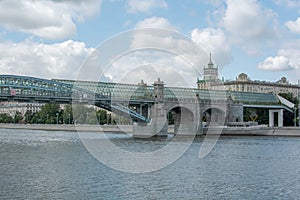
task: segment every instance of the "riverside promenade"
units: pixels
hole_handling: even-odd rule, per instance
[[[57,131],[70,131],[93,132],[100,132],[121,133],[133,133],[133,125],[96,125],[80,124],[76,125],[56,124],[0,124],[0,129],[21,129],[34,130]],[[221,130],[223,136],[229,135],[227,136],[279,136],[296,137],[300,137],[300,127],[277,127],[255,126],[250,127],[232,127],[214,128],[210,128],[209,134],[220,133]],[[174,126],[169,126],[169,133],[173,134],[174,130]],[[208,133],[207,130],[203,132],[204,134]]]
[[[118,133],[123,132],[131,133],[132,131],[132,125],[100,125],[78,124],[75,126],[74,124],[70,125],[64,124],[17,124],[6,124],[0,123],[0,130],[1,128],[10,129],[20,129],[35,130],[56,131],[72,131],[93,132],[114,132]]]

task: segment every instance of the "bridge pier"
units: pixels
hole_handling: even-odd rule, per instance
[[[283,109],[270,109],[269,112],[269,126],[272,127],[276,126],[279,127],[283,127]],[[277,118],[275,121],[275,112],[277,114]],[[277,121],[277,123],[274,122]]]
[[[150,117],[151,121],[147,124],[141,124],[141,123],[134,126],[133,131],[133,136],[136,137],[140,137],[147,138],[155,136],[167,136],[168,132],[167,110],[166,109],[164,101],[164,83],[158,77],[158,80],[154,82],[153,87],[154,85],[154,96],[155,102],[151,109]]]
[[[168,132],[167,112],[166,111],[164,104],[158,103],[160,104],[154,104],[154,105],[151,109],[151,121],[148,123],[140,123],[134,124],[133,131],[133,135],[134,137],[143,138],[149,138],[155,136],[167,136]]]
[[[196,135],[196,132],[198,127],[197,122],[200,120],[196,117],[198,116],[197,107],[199,105],[190,105],[186,107],[184,107],[182,106],[172,110],[174,118],[174,134],[176,135],[183,136],[187,136]]]

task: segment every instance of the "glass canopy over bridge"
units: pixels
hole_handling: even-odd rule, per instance
[[[224,100],[224,96],[226,99],[230,97],[234,102],[256,104],[260,105],[264,104],[273,105],[279,105],[280,103],[279,99],[277,98],[275,94],[253,93],[227,91],[227,92],[222,91],[210,90],[202,90],[191,88],[169,87],[164,87],[164,96],[165,100],[180,99],[188,98],[189,99],[194,98],[190,95],[195,95],[200,101],[215,100]],[[76,87],[85,89],[108,97],[115,98],[137,100],[154,101],[154,87],[144,84],[136,84],[138,85],[101,82],[82,81],[66,80],[62,80],[54,79],[54,81],[65,83],[69,85],[75,85]]]
[[[154,87],[142,83],[136,85],[104,82],[79,81],[69,80],[60,80],[54,79],[50,80],[32,77],[9,75],[0,75],[0,101],[38,102],[44,103],[49,102],[64,104],[77,103],[84,103],[98,106],[110,110],[114,110],[125,113],[139,120],[147,122],[148,118],[126,105],[137,104],[155,104]],[[266,105],[279,106],[283,106],[278,98],[275,94],[249,93],[241,92],[200,90],[192,88],[186,88],[164,87],[164,101],[188,100],[195,99],[200,102],[207,102],[215,100],[225,100],[230,99],[234,102],[250,105],[256,105],[261,106]]]

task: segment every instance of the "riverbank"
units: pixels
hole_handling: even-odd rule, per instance
[[[252,126],[248,127],[228,127],[204,128],[203,131],[204,134],[214,135],[218,134],[222,132],[221,136],[274,136],[295,137],[300,137],[300,128],[298,127],[277,127],[257,126]]]
[[[0,124],[0,128],[11,129],[22,129],[35,130],[56,131],[72,131],[93,132],[115,132],[119,133],[122,132],[131,133],[132,131],[132,125],[96,125],[80,124],[75,126],[74,124],[70,125],[64,124]]]
[[[0,124],[0,129],[23,129],[34,130],[57,131],[70,131],[93,132],[105,132],[126,133],[133,133],[133,125],[91,125],[81,124],[77,125],[55,124]],[[212,135],[222,133],[223,136],[272,136],[300,137],[300,127],[271,127],[253,126],[251,127],[239,127],[213,128],[209,128],[209,133],[207,129],[203,129],[204,134],[208,134]],[[174,126],[169,126],[169,132],[173,135]]]

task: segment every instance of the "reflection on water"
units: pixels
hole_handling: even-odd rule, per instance
[[[115,171],[100,163],[89,154],[80,141],[78,135],[73,132],[56,132],[21,130],[10,130],[0,129],[0,199],[131,199],[258,199],[298,199],[300,195],[300,138],[245,137],[221,137],[214,149],[205,159],[199,159],[198,154],[203,138],[197,138],[185,154],[173,164],[161,170],[155,172],[142,174],[132,174]],[[149,140],[134,139],[126,135],[110,134],[108,135],[116,145],[131,151],[146,151],[160,148],[168,143],[171,138],[163,139]]]

